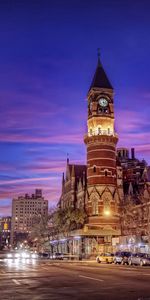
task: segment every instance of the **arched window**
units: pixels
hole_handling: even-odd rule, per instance
[[[93,172],[96,173],[96,167],[94,165],[93,170]]]
[[[98,215],[98,202],[97,198],[94,198],[92,201],[92,214],[94,215]]]
[[[102,128],[98,127],[98,135],[102,134],[101,133],[101,129]]]
[[[107,178],[108,173],[109,172],[105,171],[105,175]]]

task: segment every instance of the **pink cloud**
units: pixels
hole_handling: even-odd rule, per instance
[[[38,177],[33,178],[25,178],[10,180],[0,180],[0,185],[15,184],[23,183],[26,182],[43,181],[47,182],[45,181],[56,180],[57,180],[57,177]]]
[[[0,216],[10,216],[11,214],[11,205],[4,205],[6,206],[1,206],[0,209]]]
[[[54,136],[46,136],[42,137],[31,136],[23,134],[11,134],[9,133],[5,135],[5,134],[0,133],[0,141],[3,142],[29,143],[38,143],[57,144],[63,144],[61,143],[68,144],[79,144],[83,141],[83,137],[82,134],[61,134]]]
[[[127,132],[135,130],[141,130],[143,126],[145,127],[150,126],[149,117],[149,115],[146,116],[146,113],[139,112],[126,110],[118,110],[117,112],[116,110],[115,116],[118,129],[120,133]]]

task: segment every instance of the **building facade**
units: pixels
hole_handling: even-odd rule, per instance
[[[31,231],[32,228],[34,224],[34,218],[39,215],[45,216],[45,218],[48,214],[48,200],[45,200],[43,196],[42,195],[42,190],[38,189],[36,189],[34,194],[30,195],[26,194],[23,196],[19,196],[19,197],[12,200],[12,216],[11,237],[11,244],[13,245],[20,241],[22,241],[26,239]]]
[[[119,237],[135,235],[135,229],[141,227],[139,234],[149,234],[149,214],[150,190],[150,170],[145,161],[141,161],[135,158],[135,153],[133,147],[129,156],[129,150],[125,148],[116,148],[119,137],[115,131],[114,98],[114,91],[110,82],[98,57],[98,64],[89,90],[87,96],[87,132],[84,137],[84,141],[87,151],[87,165],[78,165],[70,164],[67,158],[66,175],[62,179],[62,191],[58,207],[60,209],[71,207],[75,210],[78,208],[85,210],[87,217],[84,226],[77,230],[70,231],[68,238],[62,237],[54,243],[59,251],[68,251],[73,254],[81,254],[87,257],[91,255],[95,255],[99,252],[104,251],[112,251],[114,245],[111,240],[119,241]],[[138,212],[142,210],[145,214],[146,219],[144,222],[144,215]],[[141,221],[139,222],[139,217],[132,217],[137,215],[141,215]],[[137,226],[136,221],[141,224]]]
[[[7,248],[10,246],[10,241],[11,225],[11,217],[9,216],[7,217],[1,217],[0,220],[0,249]]]
[[[120,214],[120,205],[123,195],[123,186],[122,177],[120,177],[121,167],[117,166],[116,153],[116,147],[118,140],[118,136],[115,131],[114,122],[114,93],[113,88],[104,70],[99,57],[98,58],[98,63],[87,97],[87,132],[84,137],[84,141],[87,151],[87,165],[71,165],[67,159],[66,175],[62,180],[62,192],[59,203],[59,208],[69,207],[80,208],[84,209],[87,215],[86,221],[82,229],[76,230],[70,233],[69,243],[71,251],[80,252],[86,256],[94,254],[101,250],[110,250],[112,237],[121,235]]]

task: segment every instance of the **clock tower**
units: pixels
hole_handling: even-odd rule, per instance
[[[88,102],[87,134],[85,135],[84,139],[87,149],[87,188],[86,205],[88,216],[88,222],[87,226],[90,226],[94,228],[97,226],[103,229],[117,230],[120,228],[119,205],[119,194],[117,188],[117,178],[116,155],[116,145],[118,141],[118,137],[115,131],[114,122],[114,93],[113,88],[107,76],[101,63],[99,53],[98,56],[98,61],[96,70],[87,96]]]

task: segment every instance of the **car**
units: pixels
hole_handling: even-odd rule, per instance
[[[53,254],[53,259],[59,260],[63,260],[63,253],[57,253]]]
[[[114,259],[114,254],[110,253],[103,253],[99,254],[96,258],[96,261],[99,263],[103,262],[106,263],[113,263]]]
[[[54,253],[50,255],[50,259],[59,260],[66,260],[64,259],[68,260],[72,260],[78,257],[69,253]]]
[[[10,259],[32,259],[30,258],[34,259],[39,257],[38,256],[36,252],[32,252],[25,250],[18,251],[14,250],[16,251],[11,251],[7,253],[7,258]]]
[[[131,252],[123,251],[118,251],[120,252],[116,252],[114,256],[114,263],[116,264],[120,264],[125,265],[123,264],[128,264],[129,257],[131,256]]]
[[[47,252],[39,252],[39,257],[42,258],[49,258],[49,253]]]
[[[146,265],[150,265],[150,255],[145,253],[135,253],[131,255],[128,261],[128,263],[130,266],[133,265],[138,265],[142,266]]]

